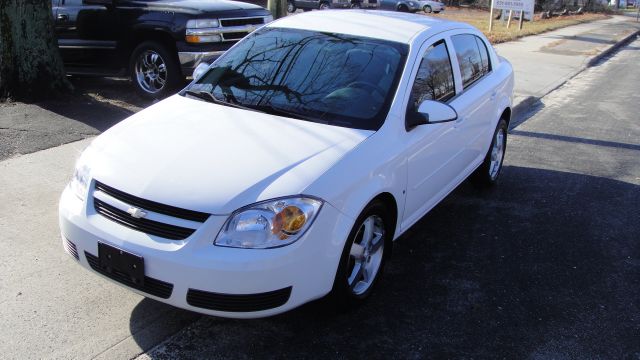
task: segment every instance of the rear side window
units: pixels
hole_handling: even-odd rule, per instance
[[[415,79],[411,92],[409,108],[416,109],[424,100],[432,100],[445,102],[455,95],[455,86],[452,68],[447,48],[444,41],[440,41],[431,46],[426,52],[422,60]]]
[[[474,35],[470,34],[460,34],[451,37],[459,64],[463,85],[466,88],[475,82],[490,71],[490,67],[487,50],[481,39]]]

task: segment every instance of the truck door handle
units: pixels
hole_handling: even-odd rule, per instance
[[[69,18],[68,14],[61,13],[57,15],[57,21],[63,22],[67,22]]]

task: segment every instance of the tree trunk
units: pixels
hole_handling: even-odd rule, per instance
[[[55,37],[51,5],[50,0],[0,0],[0,98],[12,98],[32,101],[48,97],[53,97],[61,93],[71,91],[71,85],[67,80]]]
[[[268,0],[268,6],[267,4],[268,9],[271,13],[274,19],[278,19],[287,16],[287,0]]]

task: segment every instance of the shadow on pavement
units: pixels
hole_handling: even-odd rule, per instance
[[[640,230],[640,186],[600,177],[531,168],[505,166],[498,187],[487,191],[479,191],[469,183],[464,183],[396,242],[392,260],[387,265],[381,287],[364,306],[344,315],[326,314],[316,302],[276,317],[253,320],[232,320],[202,316],[197,325],[187,328],[149,354],[152,358],[218,358],[386,358],[499,358],[587,358],[592,357],[621,358],[638,353],[637,330],[640,325],[640,246],[636,240]],[[142,301],[134,312],[152,313],[154,303]],[[132,332],[136,341],[135,319],[132,313]]]

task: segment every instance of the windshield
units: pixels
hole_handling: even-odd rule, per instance
[[[219,103],[225,103],[274,114],[345,127],[376,130],[381,126],[385,119],[403,67],[408,46],[404,44],[340,34],[332,34],[301,30],[277,28],[261,28],[223,55],[208,72],[187,88],[185,94]]]

